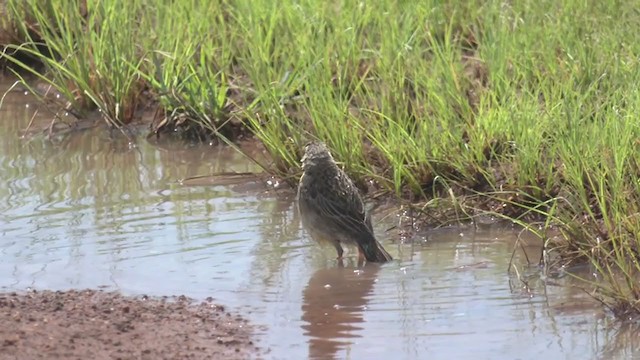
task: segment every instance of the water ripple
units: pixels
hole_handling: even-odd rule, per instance
[[[293,204],[261,193],[237,193],[225,186],[179,186],[177,179],[223,171],[254,171],[253,164],[240,160],[233,150],[215,149],[219,157],[211,157],[211,147],[198,146],[185,150],[160,151],[142,140],[133,152],[124,140],[90,132],[78,134],[59,146],[37,138],[25,145],[9,135],[10,131],[0,131],[0,181],[8,185],[0,189],[0,287],[10,290],[30,287],[58,289],[106,286],[130,294],[168,295],[184,294],[198,298],[211,297],[239,311],[259,325],[267,325],[260,337],[273,358],[462,358],[485,359],[537,358],[544,356],[555,359],[592,358],[600,354],[617,354],[613,342],[622,342],[620,354],[631,354],[634,337],[613,334],[591,301],[570,286],[548,286],[537,277],[535,267],[525,270],[535,278],[526,289],[506,271],[517,232],[510,227],[450,227],[421,234],[416,243],[397,244],[392,233],[383,232],[394,224],[376,222],[376,231],[396,260],[382,266],[355,267],[355,252],[350,250],[342,268],[335,259],[335,251],[312,243],[301,229]],[[563,285],[571,285],[568,277],[558,280]],[[0,127],[12,126],[6,121],[0,121]],[[11,118],[30,118],[21,113]]]

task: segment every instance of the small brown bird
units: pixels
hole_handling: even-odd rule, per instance
[[[301,160],[303,172],[298,189],[298,207],[302,223],[313,239],[319,242],[328,242],[334,245],[338,254],[338,259],[342,258],[343,251],[342,244],[357,246],[360,262],[364,256],[367,262],[385,262],[393,259],[375,238],[369,214],[367,214],[364,203],[358,190],[351,179],[337,165],[325,144],[318,142],[313,142],[305,145],[305,153]]]

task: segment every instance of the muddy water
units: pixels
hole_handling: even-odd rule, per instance
[[[392,227],[398,219],[385,213],[376,213],[376,231],[396,261],[382,266],[368,266],[357,270],[349,258],[342,268],[335,262],[335,251],[312,244],[301,230],[290,192],[270,190],[261,185],[180,185],[178,179],[224,171],[256,171],[256,167],[229,149],[178,144],[153,146],[143,139],[132,142],[116,133],[88,130],[48,140],[41,136],[20,138],[33,112],[33,100],[19,91],[9,94],[0,113],[0,230],[0,287],[4,290],[90,288],[116,289],[128,294],[210,296],[242,313],[261,327],[260,343],[270,349],[268,358],[294,358],[511,359],[621,359],[639,356],[640,343],[633,329],[615,327],[583,292],[571,286],[570,277],[544,278],[537,267],[527,264],[525,253],[534,263],[540,253],[539,242],[525,235],[527,246],[518,249],[514,260],[523,281],[506,271],[518,231],[508,226],[465,226],[431,230],[402,243]],[[42,110],[34,122],[45,125],[51,116]]]

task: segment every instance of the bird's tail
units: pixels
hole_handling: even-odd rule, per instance
[[[360,249],[364,255],[367,262],[373,262],[382,263],[393,260],[392,256],[388,253],[378,241],[375,241],[374,243],[367,246],[360,246]]]

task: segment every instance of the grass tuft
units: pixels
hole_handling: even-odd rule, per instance
[[[526,2],[483,1],[359,2],[284,1],[158,2],[152,6],[145,0],[69,1],[7,0],[7,13],[26,41],[6,48],[3,56],[16,67],[53,86],[61,95],[63,108],[80,116],[98,108],[108,124],[118,127],[133,122],[139,109],[151,100],[160,110],[151,130],[159,135],[176,132],[202,139],[220,138],[229,143],[249,132],[262,142],[274,161],[268,170],[295,184],[300,173],[299,160],[302,145],[312,139],[325,140],[343,167],[360,185],[373,184],[379,192],[429,205],[418,209],[430,212],[436,204],[449,206],[456,217],[470,217],[482,211],[523,222],[531,219],[558,226],[563,235],[560,240],[547,241],[547,250],[558,254],[561,266],[587,260],[599,275],[597,296],[618,315],[640,314],[639,250],[640,228],[640,165],[638,159],[640,132],[636,115],[640,113],[639,70],[640,39],[637,31],[640,15],[621,2],[550,1]],[[38,59],[43,67],[34,67],[20,59],[18,52]]]

